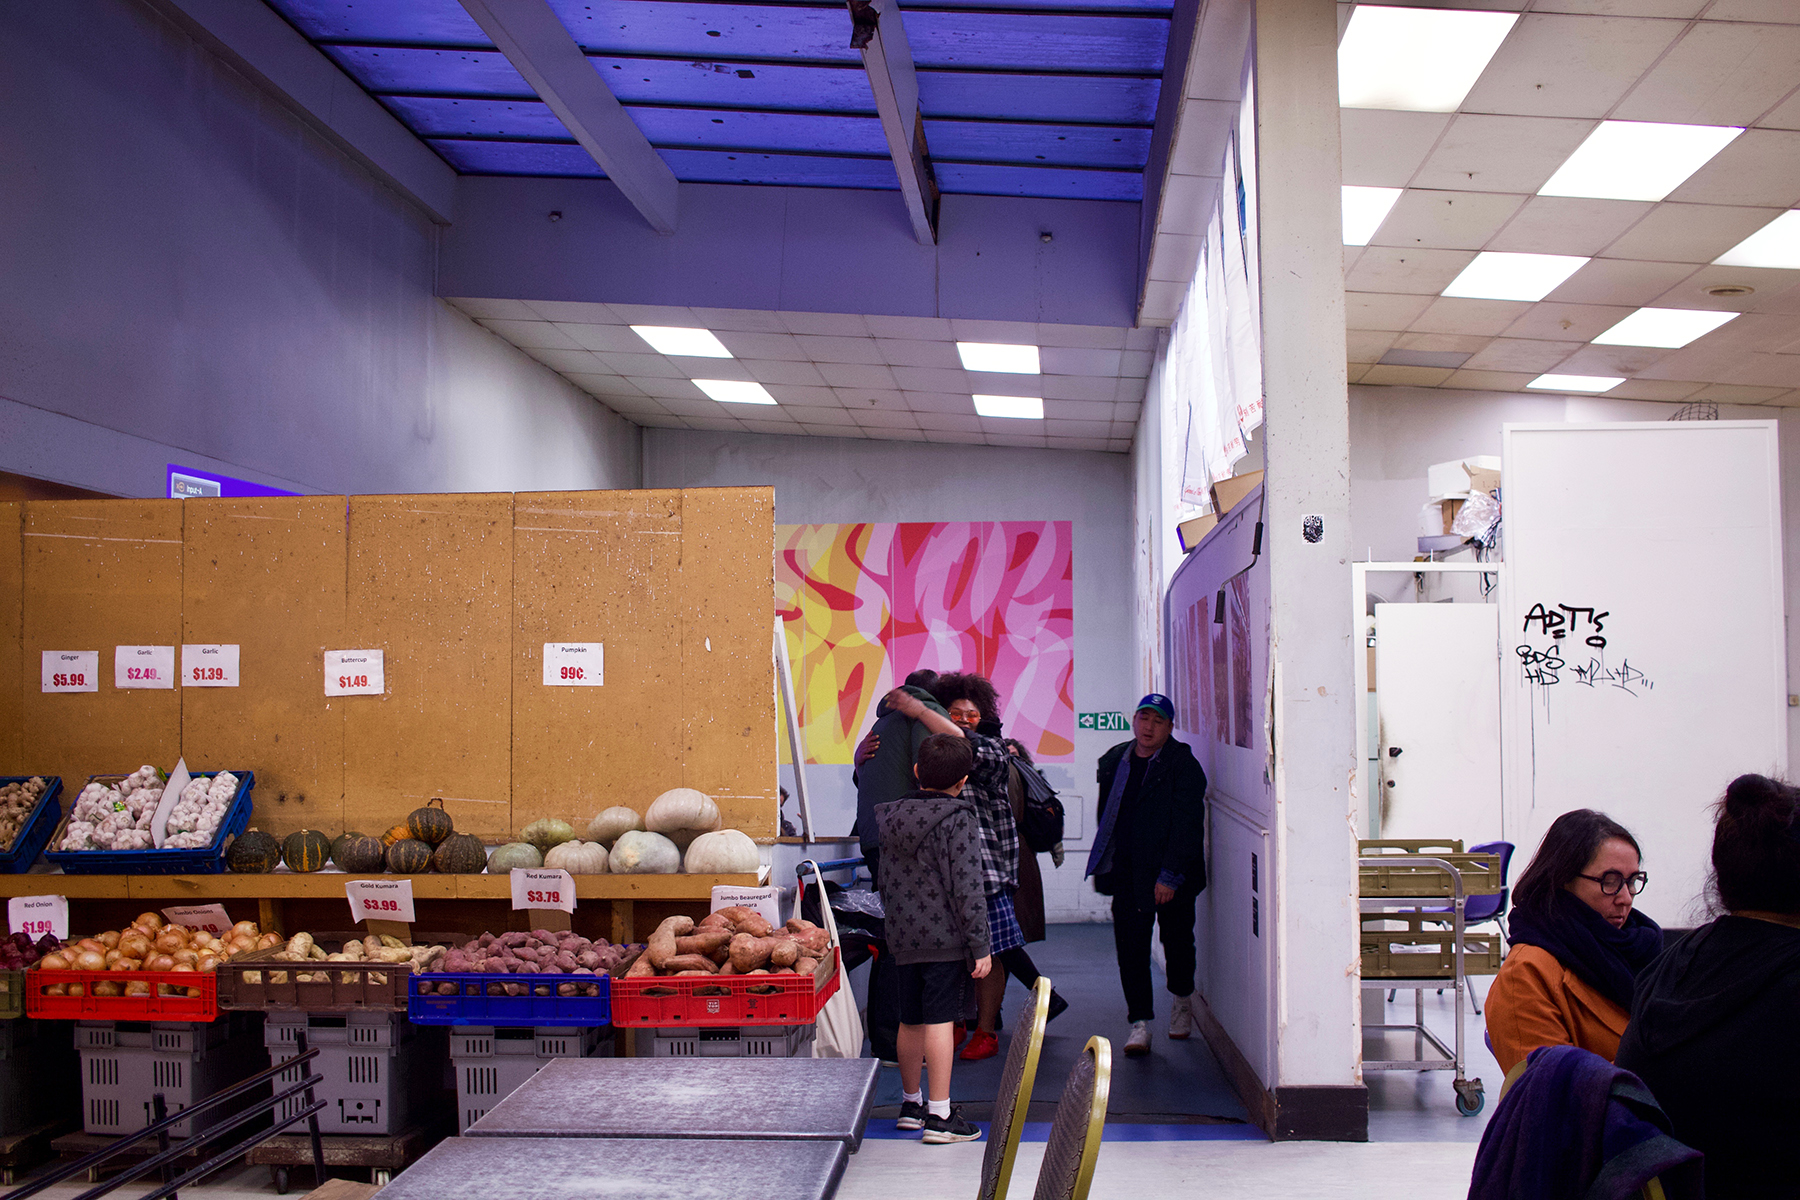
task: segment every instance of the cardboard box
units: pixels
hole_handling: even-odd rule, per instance
[[[1428,468],[1428,496],[1433,499],[1451,496],[1465,496],[1472,492],[1486,493],[1499,487],[1502,462],[1499,456],[1488,455],[1471,457],[1433,465]]]
[[[1212,485],[1211,494],[1216,516],[1222,518],[1247,495],[1263,483],[1264,471],[1256,471],[1222,480]]]
[[[1219,514],[1209,513],[1178,523],[1178,536],[1183,554],[1193,551],[1207,533],[1218,524]]]
[[[1463,497],[1440,500],[1439,505],[1442,516],[1442,532],[1447,535],[1453,533],[1453,523],[1466,501]]]

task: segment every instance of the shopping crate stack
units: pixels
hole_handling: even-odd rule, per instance
[[[69,1022],[28,1020],[17,1014],[11,1019],[0,1019],[0,1137],[9,1137],[74,1111],[79,1102],[79,1066],[72,1038],[73,1030]]]
[[[447,1040],[441,1029],[410,1024],[402,1013],[364,1010],[338,1014],[273,1009],[265,1015],[264,1042],[275,1065],[296,1056],[296,1036],[304,1031],[308,1046],[321,1050],[313,1069],[324,1080],[314,1093],[328,1105],[318,1116],[320,1131],[330,1134],[395,1134],[414,1121],[427,1119],[434,1092],[440,1088]],[[305,1107],[302,1096],[288,1098],[276,1112],[278,1118],[296,1114]],[[304,1068],[297,1067],[277,1077],[279,1087],[299,1082]]]
[[[256,1017],[236,1013],[225,1019],[206,1022],[81,1021],[75,1026],[83,1100],[83,1126],[86,1133],[115,1135],[134,1132],[150,1124],[153,1096],[162,1093],[171,1115],[261,1070],[264,1065],[255,1033]],[[216,1108],[199,1120],[202,1129],[224,1119],[230,1113]],[[187,1120],[173,1127],[174,1136],[186,1137],[198,1132]],[[246,1105],[259,1097],[245,1096]]]
[[[450,1055],[456,1079],[458,1134],[462,1133],[484,1114],[528,1080],[549,1061],[560,1058],[612,1057],[612,1029],[598,1026],[522,1027],[454,1026],[450,1031]]]

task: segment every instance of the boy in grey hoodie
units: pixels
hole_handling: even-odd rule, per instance
[[[896,967],[900,990],[899,1060],[904,1098],[896,1128],[904,1130],[924,1129],[923,1140],[931,1145],[976,1140],[982,1132],[948,1101],[954,1052],[954,1023],[962,1018],[968,979],[986,976],[991,966],[978,819],[972,803],[960,795],[974,760],[969,744],[958,735],[936,734],[921,743],[914,769],[920,790],[874,808],[882,846],[879,881],[886,914],[886,939]],[[929,1074],[931,1100],[924,1099],[921,1074]]]

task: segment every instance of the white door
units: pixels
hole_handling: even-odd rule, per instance
[[[1497,605],[1471,603],[1387,604],[1375,608],[1378,743],[1379,837],[1387,839],[1459,838],[1468,845],[1502,838]]]

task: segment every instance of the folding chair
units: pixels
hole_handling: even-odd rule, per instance
[[[1023,1007],[1012,1037],[995,1101],[984,1155],[978,1200],[1005,1200],[1037,1073],[1047,1020],[1051,981],[1041,974]]]
[[[1039,1174],[1034,1200],[1085,1200],[1090,1190],[1107,1111],[1110,1086],[1111,1048],[1108,1039],[1094,1036],[1071,1071],[1059,1102]]]

